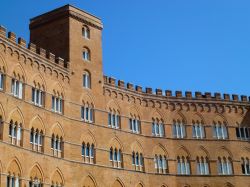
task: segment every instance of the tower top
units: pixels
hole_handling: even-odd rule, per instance
[[[35,17],[30,19],[30,29],[33,29],[47,23],[52,22],[59,18],[71,17],[85,24],[90,25],[101,30],[103,27],[103,23],[102,25],[101,19],[93,15],[78,8],[68,4],[61,7],[48,12]]]

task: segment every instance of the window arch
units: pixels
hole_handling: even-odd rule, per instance
[[[82,104],[84,105],[81,107],[81,117],[82,121],[90,123],[93,123],[94,121],[94,108],[92,103],[90,104],[87,102]]]
[[[217,121],[219,122],[214,121],[213,130],[213,137],[217,139],[228,139],[228,134],[227,127],[225,122],[223,122]]]
[[[52,96],[52,111],[56,113],[63,114],[64,103],[63,98],[63,94],[59,92],[54,90],[54,94]]]
[[[18,186],[17,187],[21,186],[21,169],[20,164],[17,160],[13,160],[10,164],[8,170],[7,179],[7,183],[6,183],[8,187],[14,187]]]
[[[233,174],[233,170],[232,159],[229,157],[218,157],[218,163],[217,161],[218,169],[218,173],[221,175],[231,175]]]
[[[83,60],[87,61],[91,61],[91,54],[90,50],[86,47],[83,48],[82,56]]]
[[[32,90],[32,103],[37,106],[41,106],[40,107],[44,106],[45,102],[44,98],[45,96],[45,85],[43,83],[39,83],[41,82],[35,80],[33,83]],[[39,77],[41,81],[41,79],[39,76],[38,79]]]
[[[240,126],[239,124],[237,128],[236,126],[235,132],[236,130],[236,135],[237,139],[244,140],[250,140],[250,128],[245,126]]]
[[[23,98],[23,87],[24,83],[22,82],[24,82],[21,78],[20,76],[15,76],[15,74],[13,79],[12,77],[11,84],[11,92],[13,96],[18,98],[21,99]]]
[[[30,176],[29,187],[42,187],[43,185],[43,177],[42,173],[40,169],[40,167],[36,166],[34,166],[31,171]]]
[[[163,137],[165,133],[164,126],[162,120],[157,119],[159,118],[154,119],[156,118],[151,119],[153,120],[152,125],[152,135],[155,136]]]
[[[36,129],[35,130],[32,126],[30,133],[30,140],[31,148],[33,151],[42,152],[43,152],[44,138],[44,134],[42,130]]]
[[[139,116],[130,114],[129,123],[129,127],[131,132],[139,134],[141,133],[141,122]]]
[[[51,145],[52,155],[56,157],[62,158],[63,156],[63,140],[62,136],[57,135],[53,133],[51,139]]]
[[[82,157],[84,162],[87,163],[94,164],[95,162],[95,147],[93,143],[91,144],[92,143],[87,143],[83,142],[82,145]]]
[[[108,126],[115,129],[119,129],[120,127],[120,114],[118,110],[112,109],[114,110],[110,109],[108,116]]]
[[[173,122],[172,129],[173,137],[176,138],[185,138],[186,136],[186,128],[184,124],[184,121],[178,120],[174,120]]]
[[[22,124],[17,122],[18,121],[14,122],[15,121],[11,120],[9,126],[9,137],[11,144],[19,146],[21,146],[22,140]]]
[[[196,121],[193,120],[192,123],[192,134],[193,138],[200,139],[206,138],[205,137],[205,131],[204,126],[202,122],[198,120]]]
[[[206,157],[200,156],[202,157],[198,157],[196,158],[197,174],[200,175],[209,175],[210,171],[209,173],[209,162],[208,157]]]
[[[242,156],[241,161],[242,174],[246,175],[250,175],[250,161],[248,157],[244,158]]]
[[[166,155],[156,154],[155,155],[154,160],[156,172],[160,174],[167,174],[168,172],[168,164]]]
[[[85,71],[83,74],[83,87],[85,88],[89,88],[90,90],[91,86],[91,76],[89,72]]]
[[[82,27],[82,34],[83,38],[88,39],[90,39],[90,31],[89,27],[87,27],[86,25]]]
[[[178,156],[177,159],[177,174],[182,175],[190,175],[191,173],[190,166],[190,162],[189,157],[182,156]]]
[[[63,175],[62,176],[61,172],[58,172],[61,170],[56,170],[52,177],[51,186],[52,187],[63,187],[64,186],[64,182]]]
[[[115,148],[111,147],[109,153],[109,157],[110,163],[111,163],[113,167],[118,168],[122,168],[122,159],[123,161],[122,157],[122,153],[121,149],[117,148]]]
[[[132,164],[134,167],[136,171],[140,171],[143,172],[144,170],[144,158],[142,153],[133,151],[132,154]]]

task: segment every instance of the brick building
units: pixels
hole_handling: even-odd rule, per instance
[[[163,91],[159,89],[154,91],[150,88],[144,88],[109,77],[103,75],[102,62],[102,23],[100,19],[73,6],[67,5],[31,19],[30,24],[30,43],[27,48],[25,39],[19,38],[12,32],[7,32],[4,27],[0,27],[0,178],[0,187],[116,187],[213,187],[250,187],[250,143],[249,98],[245,96],[222,94],[179,92],[173,93],[169,90]]]

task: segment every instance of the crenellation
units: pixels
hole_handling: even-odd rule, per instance
[[[134,85],[130,83],[127,83],[127,89],[130,90],[134,90]]]
[[[135,86],[137,92],[142,93],[142,87],[137,85],[136,84],[136,88]]]
[[[55,62],[56,58],[55,55],[53,53],[49,52],[47,52],[46,59],[47,57],[50,61],[55,63],[56,61]]]
[[[241,101],[243,102],[247,102],[248,100],[247,101],[247,96],[243,95],[241,97]]]
[[[185,97],[188,99],[192,99],[192,92],[190,91],[186,91],[185,93]]]
[[[223,94],[223,96],[224,100],[225,100],[229,101],[230,99],[230,95],[228,94]]]
[[[46,58],[46,50],[42,48],[39,48],[37,52],[38,52],[38,53],[41,57]]]
[[[197,99],[201,99],[202,97],[202,93],[200,92],[195,92],[195,98]]]
[[[108,81],[108,76],[104,75],[103,74],[103,79],[105,84],[106,84],[110,83]]]
[[[35,53],[36,53],[36,45],[32,43],[29,43],[28,48],[29,50]]]
[[[237,101],[238,103],[239,99],[239,96],[235,94],[233,94],[232,97],[233,101]]]
[[[0,36],[6,37],[6,32],[7,30],[4,26],[0,25]]]
[[[146,90],[147,95],[148,94],[152,94],[153,92],[152,93],[152,88],[147,87]]]
[[[26,42],[23,38],[19,37],[18,40],[18,44],[21,46],[26,48]]]
[[[207,99],[211,99],[212,97],[212,96],[211,92],[205,92],[205,98]]]
[[[182,96],[182,91],[177,91],[176,90],[175,95],[177,98],[181,98]]]
[[[112,77],[109,77],[109,82],[112,86],[116,86],[116,79]]]
[[[65,60],[64,59],[60,57],[56,57],[56,63],[63,67],[64,67],[64,62]]]
[[[8,32],[8,39],[13,42],[16,43],[16,34],[12,32]]]
[[[6,29],[0,28],[0,83],[0,101],[0,120],[4,125],[0,126],[0,148],[8,154],[0,154],[0,163],[10,163],[0,168],[0,186],[7,186],[14,179],[15,186],[23,187],[32,185],[45,186],[81,186],[124,187],[134,186],[139,187],[152,186],[156,187],[177,186],[244,186],[249,182],[247,175],[243,176],[241,157],[249,157],[249,140],[236,134],[249,127],[250,97],[217,93],[154,89],[148,87],[144,87],[103,75],[101,30],[97,30],[91,24],[69,17],[68,13],[73,10],[74,14],[83,14],[86,21],[94,17],[70,6],[66,6],[53,12],[53,16],[40,16],[32,21],[38,24],[31,23],[34,44],[30,42],[28,49],[23,47],[26,42],[19,38],[16,44],[1,36],[6,34]],[[220,158],[228,158],[227,166],[232,166],[230,176],[218,172]],[[90,57],[86,63],[82,57],[82,46],[88,46]],[[13,88],[18,88],[18,95],[9,93]],[[19,77],[23,79],[25,87],[18,83]],[[227,185],[231,180],[235,185]],[[18,81],[13,81],[17,74]],[[178,174],[188,172],[182,176]],[[48,22],[47,18],[54,21]],[[20,178],[21,185],[17,182]],[[69,64],[73,67],[71,71]],[[183,165],[187,168],[179,167]]]
[[[216,99],[221,99],[221,94],[216,92],[217,93],[214,93],[215,100]]]
[[[156,95],[161,96],[162,96],[163,92],[162,93],[162,89],[156,89]]]
[[[167,90],[166,89],[165,94],[167,97],[171,97],[172,95],[172,91],[171,90]]]
[[[125,88],[125,84],[123,80],[118,80],[118,87],[123,88]]]

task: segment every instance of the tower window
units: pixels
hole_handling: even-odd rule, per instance
[[[83,77],[83,87],[85,88],[89,88],[89,90],[91,86],[90,75],[88,72],[84,72]]]
[[[83,38],[88,39],[90,39],[90,29],[88,27],[84,26],[82,29],[82,34]]]
[[[83,60],[88,61],[90,61],[91,60],[90,55],[90,50],[86,48],[84,48],[83,51],[82,56]]]

